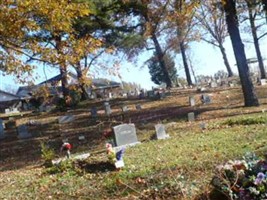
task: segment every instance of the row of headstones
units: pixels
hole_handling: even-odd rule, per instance
[[[128,146],[134,145],[140,143],[138,140],[136,133],[136,129],[134,124],[123,124],[113,127],[114,136],[115,142],[114,146],[118,146],[117,147],[121,146],[125,146],[130,145]],[[156,126],[155,124],[156,138],[156,139],[160,140],[161,139],[166,139],[170,137],[166,132],[165,127],[163,124],[157,124]],[[200,127],[202,130],[206,128],[206,124],[202,122],[200,125]]]
[[[105,113],[108,117],[109,116],[112,114],[112,110],[110,105],[109,102],[106,102],[104,103]],[[90,112],[92,117],[95,117],[93,118],[97,117],[97,114],[98,112],[96,107],[92,107],[94,108],[91,108]],[[128,106],[124,105],[121,108],[122,112],[125,113],[129,111],[129,110]],[[138,104],[135,106],[136,110],[141,110],[142,108],[143,107],[139,104]]]
[[[28,130],[28,126],[26,124],[22,124],[18,126],[17,125],[17,130],[18,138],[20,139],[24,139],[31,138],[32,136],[32,135]],[[75,119],[76,118],[72,115],[66,115],[58,118],[58,123],[61,124],[73,122]],[[0,119],[0,139],[4,139],[6,137],[5,132],[5,125],[2,119]],[[32,124],[35,122],[31,122],[30,120],[30,124]]]
[[[15,114],[21,112],[17,109],[19,108],[6,108],[5,110],[5,114]]]
[[[138,140],[136,132],[136,129],[134,124],[123,124],[113,127],[114,136],[115,142],[115,146],[119,147],[120,146],[134,145],[140,143]],[[165,126],[162,124],[157,124],[156,126],[155,124],[156,138],[159,139],[165,139],[171,137],[167,134],[166,133]]]
[[[204,104],[210,104],[211,102],[211,97],[208,95],[204,94],[199,98],[201,98],[201,102]],[[192,96],[189,96],[189,102],[190,106],[195,106],[196,105],[195,100],[196,99]]]
[[[24,124],[20,125],[17,128],[18,138],[20,139],[24,139],[32,137],[32,136],[28,131],[28,129],[26,125]],[[5,126],[2,119],[0,119],[0,139],[4,139],[6,137],[5,132]]]

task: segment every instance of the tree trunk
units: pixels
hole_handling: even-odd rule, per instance
[[[224,62],[225,65],[228,73],[228,77],[232,77],[233,75],[232,69],[231,68],[226,54],[225,49],[221,43],[219,43],[219,48],[222,54]]]
[[[266,24],[267,22],[267,0],[262,0],[263,8],[265,12]]]
[[[260,71],[261,79],[265,79],[266,77],[266,73],[264,67],[264,65],[260,49],[259,42],[257,34],[257,31],[255,23],[252,12],[252,6],[247,0],[247,4],[249,12],[249,19],[251,27],[252,33],[254,44],[254,45],[256,52],[258,62]]]
[[[156,51],[157,56],[159,61],[159,63],[163,71],[165,77],[165,81],[168,88],[171,88],[172,86],[172,82],[170,78],[169,73],[167,69],[166,64],[164,60],[164,55],[160,45],[157,38],[155,34],[152,34],[152,39],[154,43]]]
[[[187,81],[188,85],[189,86],[193,85],[192,82],[190,74],[190,72],[188,64],[186,55],[185,50],[185,46],[183,41],[182,41],[178,44],[180,45],[180,49],[182,56],[184,67]]]
[[[79,87],[81,90],[82,91],[81,95],[81,99],[84,100],[88,100],[89,98],[89,96],[86,89],[86,86],[83,80],[84,80],[83,74],[82,71],[80,62],[79,62],[76,67],[75,69],[76,69],[78,81]]]
[[[243,92],[245,104],[245,106],[258,106],[259,104],[252,81],[250,75],[245,53],[244,46],[242,42],[238,26],[238,21],[236,13],[235,2],[234,0],[227,0],[223,2],[225,13],[227,26],[228,30],[231,40],[235,57],[237,64],[239,74]]]
[[[63,96],[66,101],[68,96],[69,96],[68,84],[67,75],[68,77],[67,71],[67,67],[65,61],[63,62],[65,63],[61,63],[59,64],[60,66],[61,84]],[[62,53],[61,48],[61,37],[59,36],[55,36],[56,47],[58,54],[61,54]]]

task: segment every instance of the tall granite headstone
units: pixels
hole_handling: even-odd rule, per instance
[[[140,143],[137,138],[135,125],[133,124],[122,124],[114,127],[113,128],[115,139],[116,146],[133,145]]]

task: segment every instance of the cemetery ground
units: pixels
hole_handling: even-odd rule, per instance
[[[204,93],[211,95],[212,103],[203,105],[200,100],[201,93],[197,93],[194,89],[173,89],[170,95],[162,100],[136,99],[116,99],[110,101],[112,112],[111,116],[106,116],[103,109],[103,101],[91,101],[83,102],[75,108],[62,112],[58,111],[50,113],[29,113],[6,119],[5,139],[0,140],[0,199],[154,199],[220,199],[217,193],[213,193],[210,183],[214,174],[216,166],[231,160],[242,158],[247,152],[252,152],[262,157],[267,151],[267,88],[259,85],[256,89],[261,106],[244,108],[242,101],[243,97],[240,88],[212,89]],[[124,159],[125,167],[118,171],[108,160],[105,150],[106,138],[102,137],[105,129],[123,123],[131,122],[135,124],[138,140],[142,143],[126,149]],[[91,154],[86,160],[63,162],[60,166],[44,167],[40,143],[45,144],[52,148],[59,158],[59,148],[66,137],[73,146],[72,156],[85,152]],[[18,139],[14,127],[24,123],[28,124],[28,129],[33,137],[26,139]],[[159,122],[165,125],[166,131],[170,138],[163,140],[154,140],[155,130],[154,126]],[[69,123],[59,124],[57,118],[64,115],[70,115],[75,116],[75,120]],[[98,115],[96,119],[90,116],[90,109],[93,105],[98,108]],[[187,115],[190,111],[195,113],[195,121],[188,122]],[[189,106],[188,96],[195,96],[195,106]],[[122,116],[121,105],[127,105],[129,110]],[[135,104],[142,104],[142,110],[136,110]],[[85,137],[79,140],[79,136]],[[199,126],[204,123],[205,127]],[[4,115],[0,117],[5,119]]]

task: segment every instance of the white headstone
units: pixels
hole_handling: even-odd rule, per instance
[[[194,112],[190,112],[189,114],[188,112],[188,121],[191,122],[191,121],[195,121],[195,116]]]
[[[81,135],[77,138],[81,141],[82,140],[85,140],[85,136],[84,135]]]
[[[195,106],[195,98],[192,96],[189,97],[189,102],[190,106]]]
[[[261,85],[266,85],[266,79],[261,79],[260,82]]]
[[[166,135],[165,126],[162,124],[157,124],[156,126],[155,124],[156,134],[157,139],[165,139],[170,137],[167,133]]]

